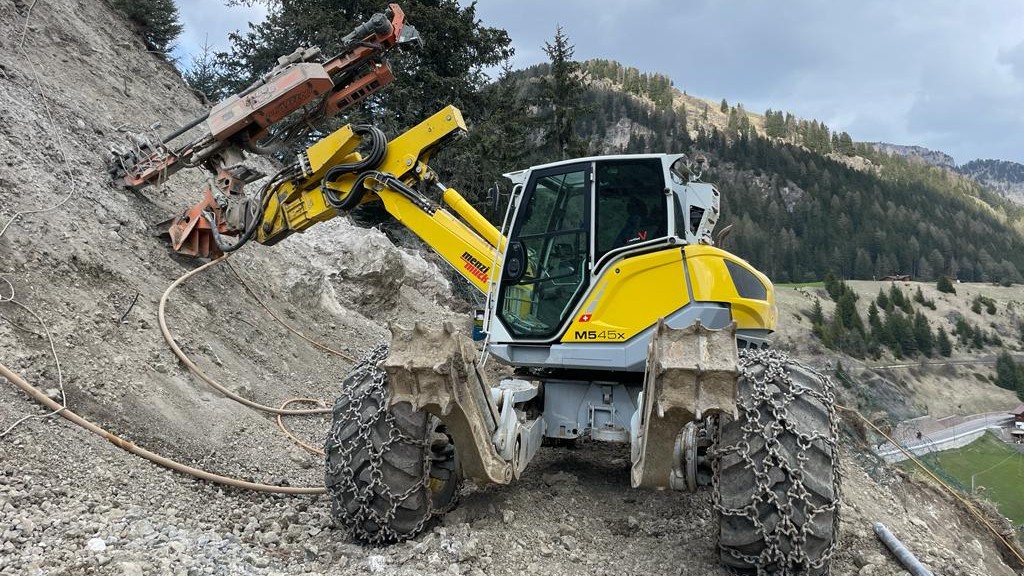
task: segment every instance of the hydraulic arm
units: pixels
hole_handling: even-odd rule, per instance
[[[346,125],[300,153],[291,173],[272,181],[260,196],[257,214],[242,237],[253,236],[257,242],[269,245],[365,203],[379,201],[389,213],[425,242],[485,295],[494,273],[495,250],[501,246],[502,235],[455,190],[441,184],[427,163],[432,153],[445,144],[465,134],[466,127],[460,111],[453,106],[449,106],[388,142],[376,128]],[[440,190],[441,203],[435,202],[418,189],[426,186]],[[369,148],[365,155],[356,151],[361,145]]]

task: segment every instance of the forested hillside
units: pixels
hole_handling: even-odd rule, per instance
[[[394,134],[450,102],[461,107],[471,129],[470,137],[431,160],[442,176],[461,189],[491,217],[497,220],[502,209],[495,187],[508,187],[502,173],[569,157],[609,153],[668,152],[704,153],[712,161],[704,179],[718,184],[723,193],[722,226],[735,225],[727,245],[781,283],[821,279],[829,270],[845,278],[868,279],[899,273],[927,280],[945,274],[969,281],[1021,282],[1024,269],[1024,238],[1015,230],[1022,218],[1021,208],[963,175],[854,142],[849,133],[832,131],[824,123],[770,110],[755,115],[738,103],[705,100],[682,92],[663,74],[645,72],[608,60],[575,61],[571,41],[561,30],[544,46],[549,62],[518,71],[507,70],[489,83],[484,70],[507,59],[513,49],[504,30],[485,27],[476,19],[473,6],[410,1],[404,7],[424,37],[441,37],[457,29],[459,42],[430,43],[392,58],[398,81],[343,121],[371,121]],[[326,54],[336,48],[343,32],[332,32],[315,23],[321,9],[345,16],[333,29],[342,30],[368,16],[377,4],[359,1],[340,11],[320,1],[302,9],[287,3],[246,34],[234,35],[230,52],[204,56],[191,68],[209,71],[198,85],[215,98],[231,93],[268,69],[276,56],[298,45],[320,45]]]
[[[946,273],[966,281],[1020,282],[1024,268],[1024,238],[1013,229],[1012,221],[1020,218],[1019,209],[970,180],[936,167],[882,152],[867,144],[855,144],[847,133],[832,134],[823,123],[798,119],[778,111],[758,116],[723,101],[716,107],[680,93],[663,75],[642,73],[609,61],[589,61],[581,67],[588,75],[575,122],[579,153],[689,152],[707,154],[712,164],[704,179],[716,183],[723,192],[723,225],[735,224],[727,245],[779,282],[800,282],[820,279],[830,270],[845,278],[870,279],[898,273],[930,280]],[[515,73],[490,88],[534,104],[529,108],[535,120],[549,113],[539,93],[551,66],[544,64]],[[535,129],[532,133],[537,146],[519,159],[522,164],[558,159],[544,144],[543,131]]]

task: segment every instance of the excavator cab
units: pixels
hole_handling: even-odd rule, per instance
[[[744,342],[764,346],[776,320],[771,282],[739,257],[711,247],[711,233],[719,214],[719,194],[713,185],[701,182],[685,155],[652,154],[593,157],[554,163],[507,175],[515,185],[504,232],[507,243],[499,280],[492,293],[488,326],[488,351],[502,361],[517,366],[642,372],[655,323],[663,317],[672,328],[683,328],[698,322],[719,330],[737,320]],[[702,274],[701,287],[695,292],[693,274]]]
[[[542,340],[555,336],[588,286],[590,273],[613,253],[663,242],[669,235],[669,204],[660,159],[651,157],[592,160],[544,167],[531,171],[512,227],[504,274],[501,285],[499,318],[516,338]]]

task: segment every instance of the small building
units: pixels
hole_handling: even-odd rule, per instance
[[[1014,419],[1014,427],[1019,430],[1024,430],[1024,402],[1017,407],[1011,413]]]
[[[884,281],[892,281],[907,282],[911,280],[911,275],[888,275],[883,277],[879,280]]]
[[[1014,443],[1019,444],[1024,444],[1024,429],[1019,428],[1015,428],[1010,431],[1011,437]]]

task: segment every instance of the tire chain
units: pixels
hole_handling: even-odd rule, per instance
[[[742,428],[741,440],[729,446],[721,446],[721,426],[715,426],[713,469],[713,506],[721,515],[744,516],[755,526],[766,545],[758,557],[744,554],[732,549],[720,548],[742,562],[756,566],[758,575],[785,576],[823,568],[829,564],[837,546],[841,476],[838,454],[837,436],[838,432],[833,385],[830,379],[789,358],[788,354],[775,350],[757,350],[741,349],[739,353],[740,374],[750,385],[751,401],[749,410],[738,401],[739,410],[746,412],[748,417]],[[755,474],[756,487],[750,504],[740,508],[726,508],[720,501],[719,488],[720,462],[723,455],[738,454]],[[807,452],[816,441],[832,453],[833,501],[822,506],[813,506],[807,501],[808,492],[803,482]],[[826,409],[830,425],[829,433],[806,434],[780,422],[789,423],[787,409],[796,396],[811,396]],[[753,438],[763,439],[769,459],[775,460],[792,482],[783,503],[774,492],[766,465],[759,468],[750,448]],[[804,549],[809,529],[817,515],[833,510],[832,541],[817,560],[811,560]],[[774,503],[781,517],[774,531],[767,529],[758,516],[757,505],[758,501]],[[789,376],[789,365],[797,366],[820,380],[821,390],[796,385]],[[796,467],[781,452],[777,438],[784,431],[797,436]],[[799,528],[793,521],[793,501],[803,502],[804,522]],[[762,410],[768,410],[773,425],[769,428],[762,420]],[[779,545],[784,536],[792,545],[788,552]],[[759,366],[765,369],[759,378],[754,375],[754,369]],[[786,389],[775,387],[774,382],[786,382]],[[771,572],[767,566],[775,566]]]
[[[428,449],[431,442],[408,436],[400,430],[390,409],[386,373],[378,366],[388,356],[389,348],[388,343],[381,343],[362,358],[348,374],[336,403],[333,423],[325,444],[326,460],[326,474],[341,481],[328,488],[341,514],[339,519],[352,530],[357,539],[374,545],[392,543],[420,533],[434,512],[426,514],[410,534],[398,534],[390,525],[398,506],[422,490],[428,490],[430,467],[429,448],[423,467],[423,481],[398,494],[393,493],[384,478],[383,468],[384,456],[393,444],[400,442]],[[355,457],[365,448],[369,452],[370,470],[370,481],[361,487],[357,477]],[[373,434],[382,419],[389,436],[378,448],[373,445]],[[347,440],[339,436],[350,422],[359,422],[358,432]],[[374,508],[374,502],[382,499],[389,503],[383,513]],[[376,405],[376,410],[370,414],[362,414],[368,402]],[[349,514],[347,503],[358,502],[358,510]],[[371,533],[365,527],[368,523],[377,526],[377,530]],[[346,405],[345,412],[339,415],[338,408],[342,404]],[[428,492],[426,499],[429,507],[432,501]],[[332,464],[331,454],[337,455]],[[370,386],[361,386],[368,381]]]

